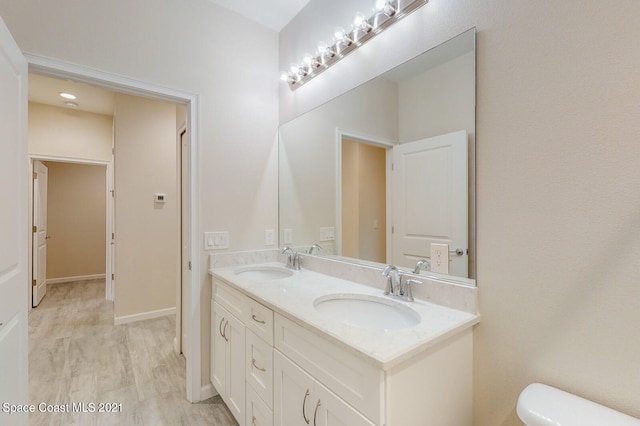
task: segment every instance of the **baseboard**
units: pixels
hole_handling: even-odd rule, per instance
[[[215,389],[211,382],[201,387],[201,392],[200,396],[202,402],[203,401],[210,398],[218,395],[218,393]]]
[[[115,317],[114,322],[115,325],[118,325],[135,322],[144,320],[157,318],[176,314],[176,307],[170,308],[153,311],[146,312],[118,317]]]
[[[53,284],[69,282],[83,281],[88,280],[105,279],[105,274],[94,274],[92,275],[86,275],[66,277],[56,278],[50,278],[46,280],[46,284]]]

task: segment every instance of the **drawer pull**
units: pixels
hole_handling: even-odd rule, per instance
[[[321,403],[320,398],[317,402],[314,413],[314,426],[316,426],[316,419],[319,406],[320,408]]]
[[[254,321],[261,324],[265,324],[266,322],[262,320],[257,319],[257,318],[254,313],[252,316],[253,321]]]
[[[229,322],[230,321],[225,321],[224,327],[223,330],[223,336],[226,342],[230,341],[229,340],[227,336],[226,337],[226,332],[227,326]]]
[[[303,400],[302,410],[303,418],[306,423],[306,424],[310,424],[310,420],[306,418],[305,409],[306,400],[309,395],[309,389],[307,389]]]
[[[260,367],[256,364],[256,360],[254,359],[252,359],[252,363],[253,367],[260,371],[264,372],[267,370],[265,369]]]
[[[219,325],[219,332],[221,336],[222,337],[224,338],[225,337],[222,330],[222,327],[225,320],[225,317],[222,317],[222,318]]]

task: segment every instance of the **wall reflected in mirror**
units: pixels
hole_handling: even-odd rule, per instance
[[[475,267],[475,27],[281,126],[279,133],[279,242],[281,247],[288,246],[302,249],[318,242],[324,249],[318,254],[360,263],[392,264],[412,271],[419,260],[425,259],[433,264],[432,269],[446,272],[434,273],[428,270],[422,274],[461,278],[460,282],[474,285]],[[433,244],[445,244],[449,251],[445,257],[432,258]]]

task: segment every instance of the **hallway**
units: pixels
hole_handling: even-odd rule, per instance
[[[218,396],[196,404],[190,404],[185,398],[185,359],[174,352],[172,344],[175,333],[175,317],[170,316],[117,326],[113,326],[113,303],[105,300],[104,294],[105,288],[104,279],[51,285],[43,302],[29,313],[29,378],[30,403],[36,405],[36,412],[30,415],[30,425],[208,425],[231,426],[236,424],[230,413]],[[95,412],[55,413],[37,412],[40,403],[50,404],[50,409],[84,403],[85,411],[90,411],[90,403],[95,403]],[[112,403],[117,413],[97,412],[100,403]]]

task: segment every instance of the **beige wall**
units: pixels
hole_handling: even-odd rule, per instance
[[[106,166],[75,164],[55,162],[44,162],[48,169],[48,234],[51,238],[47,242],[47,279],[64,278],[105,274],[106,252]]]
[[[467,29],[477,25],[477,280],[482,318],[474,333],[474,426],[518,425],[515,407],[519,392],[530,382],[543,381],[639,417],[640,370],[637,366],[640,287],[638,283],[640,251],[640,166],[638,131],[640,88],[637,75],[640,64],[638,51],[640,3],[634,0],[616,1],[615,6],[575,0],[551,3],[514,2],[507,0],[455,0],[433,1],[365,45],[305,87],[292,94],[283,84],[280,93],[281,121],[285,121],[384,70]],[[310,0],[311,12],[304,11],[280,35],[280,65],[296,62],[309,47],[361,6],[359,1]]]
[[[91,113],[30,102],[29,107],[28,150],[29,154],[70,158],[86,160],[111,161],[111,152],[113,128],[113,116]]]
[[[116,244],[115,259],[115,317],[120,317],[167,309],[175,307],[178,264],[179,260],[177,178],[176,155],[176,105],[118,94],[116,98],[115,143],[115,240]],[[154,203],[154,193],[166,193],[166,204]]]

